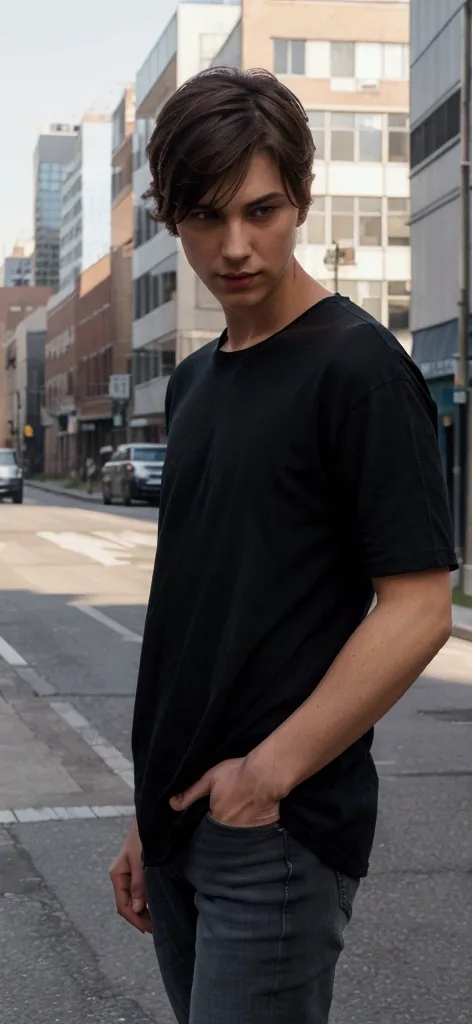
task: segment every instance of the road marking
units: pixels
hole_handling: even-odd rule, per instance
[[[110,617],[93,606],[88,604],[76,603],[73,606],[101,624],[106,626],[110,629],[122,636],[123,640],[129,641],[137,643],[142,643],[143,638],[141,634],[136,633]]]
[[[108,542],[114,545],[119,545],[126,549],[134,549],[141,546],[155,549],[157,540],[154,534],[128,530],[119,532],[105,531],[94,531],[93,535],[103,539]]]
[[[134,775],[132,762],[123,755],[117,748],[112,745],[95,729],[91,726],[87,719],[83,716],[68,702],[55,701],[50,703],[50,707],[69,725],[108,767],[116,775],[130,788],[134,790]]]
[[[31,823],[39,823],[51,821],[75,821],[79,820],[124,817],[134,815],[136,809],[131,805],[107,805],[105,806],[50,807],[0,810],[0,825]]]
[[[21,656],[7,641],[0,637],[0,655],[9,665],[17,667],[21,666],[26,668],[27,663]]]
[[[134,774],[132,762],[110,743],[68,702],[52,701],[49,705],[82,739],[108,767],[115,774],[130,788],[134,790]],[[0,655],[12,666],[27,669],[27,662],[0,636]],[[34,687],[34,681],[29,674],[23,672],[23,678]],[[99,613],[90,606],[77,606],[83,609]],[[125,631],[135,638],[141,640],[139,636],[129,631]],[[118,622],[113,625],[118,626]],[[47,687],[47,682],[43,681]]]
[[[73,532],[66,532],[58,533],[47,531],[42,531],[37,534],[40,538],[56,545],[64,550],[69,550],[87,557],[107,567],[122,567],[130,564],[128,559],[123,557],[124,551],[121,545],[95,536]]]

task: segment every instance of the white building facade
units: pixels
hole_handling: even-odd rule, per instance
[[[188,0],[177,5],[176,12],[138,73],[136,81],[136,121],[133,145],[134,237],[133,268],[134,317],[132,332],[134,400],[131,424],[136,437],[152,440],[163,437],[165,393],[169,376],[178,361],[219,334],[224,324],[221,308],[197,279],[187,263],[178,239],[168,235],[164,228],[152,221],[140,196],[149,187],[150,175],[145,149],[159,110],[168,98],[186,79],[208,67],[239,19],[240,7],[232,1],[196,3]]]
[[[442,0],[438,3],[427,0],[411,0],[411,187],[412,307],[413,357],[423,371],[438,407],[440,443],[451,500],[453,496],[454,400],[453,392],[458,333],[460,222],[460,86],[461,74],[462,0]]]
[[[102,258],[111,249],[111,178],[112,129],[111,118],[107,115],[86,114],[83,118],[78,131],[74,156],[67,169],[62,188],[60,246],[60,289],[66,288],[74,284],[81,272]]]

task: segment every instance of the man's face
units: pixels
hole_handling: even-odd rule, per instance
[[[200,203],[177,227],[187,259],[197,275],[226,309],[250,308],[262,302],[282,277],[291,261],[295,247],[297,227],[304,219],[304,215],[292,205],[287,197],[279,170],[270,155],[262,151],[254,157],[246,177],[238,191],[227,205],[213,204],[215,189],[204,196]]]

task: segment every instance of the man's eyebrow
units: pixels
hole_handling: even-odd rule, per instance
[[[255,199],[245,204],[247,209],[263,205],[269,201],[277,199],[285,199],[286,197],[283,192],[273,191]],[[206,202],[199,202],[192,208],[197,211],[215,210],[222,209],[212,202],[204,203]]]

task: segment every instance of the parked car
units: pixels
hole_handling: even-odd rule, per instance
[[[102,473],[102,485],[103,503],[108,506],[115,499],[121,499],[122,503],[129,506],[133,500],[144,500],[150,502],[159,503],[160,499],[163,466],[166,452],[166,445],[158,444],[143,443],[132,445],[122,445],[103,466]]]
[[[18,464],[16,453],[14,449],[4,448],[0,448],[0,499],[6,497],[10,497],[14,503],[23,503],[23,473],[21,468]]]

